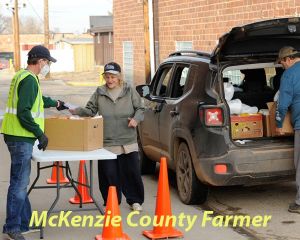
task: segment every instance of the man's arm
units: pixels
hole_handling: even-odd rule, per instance
[[[58,105],[58,101],[53,99],[49,97],[43,96],[44,108],[57,107]]]
[[[132,102],[135,112],[135,113],[133,117],[136,121],[138,123],[142,121],[143,121],[144,117],[145,108],[144,105],[144,101],[140,96],[136,90],[137,89],[133,88],[131,89],[132,93]]]
[[[289,106],[290,106],[292,102],[293,92],[293,86],[292,77],[290,74],[286,74],[286,71],[282,77],[279,93],[279,97],[277,105],[276,113],[275,117],[276,123],[277,128],[282,128],[283,122]]]
[[[98,96],[97,89],[90,98],[85,107],[79,107],[75,109],[70,110],[70,111],[72,114],[81,116],[86,117],[92,116],[93,118],[98,112]]]

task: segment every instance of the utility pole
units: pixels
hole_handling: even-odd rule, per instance
[[[44,0],[44,46],[49,49],[49,13],[48,0]],[[45,78],[47,81],[50,77],[50,71],[45,77]]]
[[[48,48],[49,48],[49,15],[48,0],[44,0],[44,46]]]
[[[153,15],[153,0],[143,0],[143,4],[144,24],[144,39],[145,59],[145,75],[146,83],[149,83],[153,77],[155,72],[155,64],[154,43],[154,36]]]
[[[7,8],[7,9],[11,11],[13,15],[12,18],[12,27],[13,31],[14,47],[13,45],[14,51],[14,70],[17,71],[20,69],[20,46],[19,27],[19,18],[18,14],[19,6],[18,0],[10,0],[10,2],[5,4]],[[26,7],[26,5],[24,2],[21,6]]]
[[[18,0],[16,0],[14,1],[13,14],[13,27],[14,45],[14,65],[15,71],[21,70],[20,69],[20,46],[19,29],[19,25],[18,8]]]

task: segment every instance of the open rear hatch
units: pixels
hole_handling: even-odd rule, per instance
[[[298,50],[300,50],[300,18],[297,17],[293,18],[286,18],[264,21],[233,28],[230,32],[222,36],[219,40],[219,42],[212,54],[212,62],[221,62],[231,60],[235,58],[254,58],[273,57],[275,60],[280,48],[284,46],[292,46]]]

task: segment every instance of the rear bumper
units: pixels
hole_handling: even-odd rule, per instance
[[[287,180],[291,179],[295,173],[293,158],[293,147],[282,149],[275,148],[269,149],[265,148],[253,149],[238,149],[232,150],[225,154],[219,157],[207,158],[198,158],[194,165],[197,176],[201,181],[210,185],[218,186],[241,185],[251,185],[269,182],[273,182]],[[217,164],[226,164],[227,168],[227,174],[216,174],[213,167]]]

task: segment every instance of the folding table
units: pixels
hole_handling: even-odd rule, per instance
[[[99,204],[95,201],[93,193],[93,160],[101,160],[116,159],[117,155],[103,148],[92,151],[72,151],[52,150],[48,150],[42,151],[38,150],[37,146],[35,145],[33,150],[32,159],[34,161],[37,163],[37,175],[34,181],[28,191],[28,196],[33,189],[50,188],[56,188],[56,197],[54,201],[50,207],[47,216],[48,216],[52,213],[55,206],[59,199],[60,195],[60,189],[67,187],[73,187],[79,196],[80,200],[80,209],[82,206],[82,199],[80,194],[77,188],[74,183],[81,184],[73,179],[70,168],[69,161],[77,161],[84,160],[89,161],[90,169],[89,174],[90,182],[83,186],[88,187],[90,191],[90,195],[94,202],[94,203],[101,214],[104,214],[103,210]],[[55,186],[44,185],[42,186],[35,186],[40,176],[40,170],[47,168],[54,166],[53,165],[41,167],[41,163],[59,162],[58,161],[66,162],[66,166],[62,167],[66,169],[66,177],[69,179],[71,186],[69,184],[65,184],[61,185],[59,181],[59,172],[60,164],[56,164],[57,170],[57,182]],[[41,226],[40,238],[43,238],[43,229]],[[86,210],[85,208],[81,210]]]

